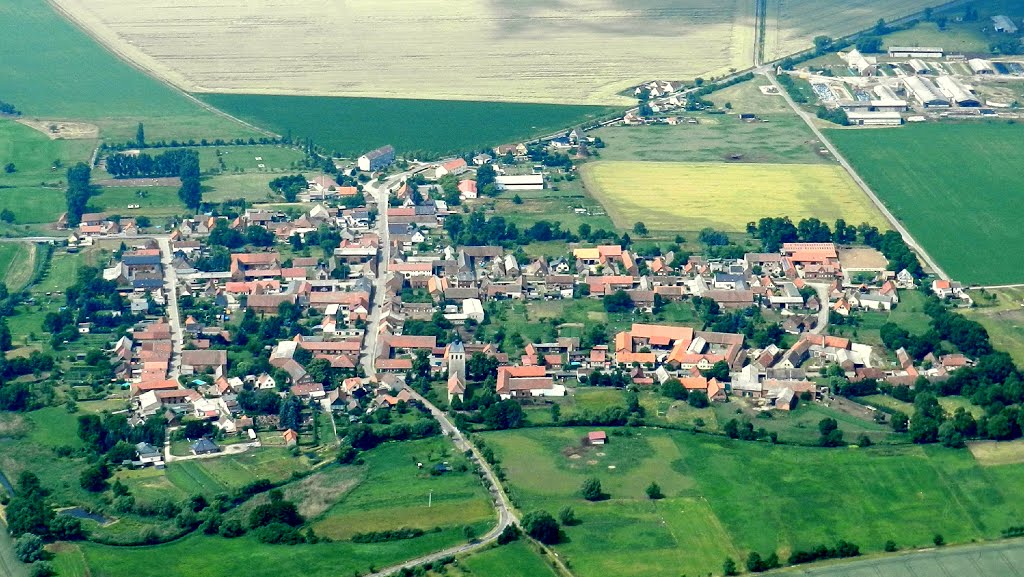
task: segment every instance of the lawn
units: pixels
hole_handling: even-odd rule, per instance
[[[177,187],[156,186],[143,188],[125,187],[101,187],[98,194],[91,198],[89,206],[94,209],[111,214],[117,214],[123,217],[147,216],[153,218],[173,216],[186,212],[186,208],[178,196],[178,191]],[[127,209],[129,204],[139,205],[139,209]]]
[[[580,577],[606,575],[643,576],[718,573],[724,558],[744,559],[748,551],[778,552],[784,559],[791,550],[844,539],[856,542],[864,552],[880,551],[885,541],[892,538],[902,547],[927,546],[935,533],[941,533],[950,544],[998,537],[1002,528],[1018,523],[1024,508],[1014,496],[1024,477],[1024,466],[1014,465],[982,469],[968,452],[931,447],[910,446],[863,449],[826,449],[739,442],[715,437],[646,429],[634,430],[630,436],[611,435],[608,446],[585,448],[579,442],[589,429],[532,429],[483,435],[501,460],[516,500],[524,510],[543,509],[555,512],[569,504],[583,523],[564,529],[569,540],[555,548]],[[611,499],[589,504],[575,494],[585,478],[597,475]],[[644,487],[656,480],[668,498],[653,503],[644,496]]]
[[[584,188],[582,179],[576,175],[573,180],[564,180],[549,183],[547,189],[509,193],[504,193],[493,199],[482,198],[469,206],[474,207],[481,206],[521,228],[528,228],[540,220],[560,223],[563,230],[576,232],[584,222],[594,230],[615,230],[615,225],[605,212],[601,204]],[[561,256],[568,252],[563,242]],[[585,209],[584,213],[577,213],[576,209]],[[522,201],[516,205],[516,196]]]
[[[279,133],[311,139],[317,144],[346,157],[355,157],[385,144],[392,144],[400,154],[425,158],[432,158],[530,139],[615,113],[617,109],[608,107],[461,101],[322,97],[218,94],[204,94],[199,97],[211,104],[248,121],[266,126]]]
[[[66,167],[87,160],[96,144],[96,139],[76,140],[51,140],[45,135],[25,125],[9,120],[0,120],[0,167],[13,162],[17,171],[13,173],[0,172],[0,210],[5,209],[14,212],[16,224],[54,222],[64,210],[64,183]],[[53,168],[58,159],[64,167],[57,169]],[[0,16],[5,8],[0,5]],[[0,69],[0,79],[4,72]]]
[[[167,479],[178,488],[189,494],[200,493],[208,495],[229,492],[259,478],[280,482],[289,479],[293,472],[301,472],[309,469],[309,464],[305,457],[293,457],[287,449],[265,447],[238,454],[226,455],[214,458],[183,461],[169,463],[167,467]]]
[[[286,94],[461,100],[630,105],[632,99],[620,93],[650,79],[674,80],[721,74],[753,64],[753,3],[740,0],[691,0],[682,4],[668,0],[648,0],[639,4],[625,0],[570,0],[508,4],[474,0],[454,4],[441,0],[396,0],[384,3],[349,3],[326,10],[314,4],[253,0],[242,13],[234,6],[189,0],[151,5],[143,14],[123,4],[92,0],[58,0],[60,5],[83,19],[87,27],[109,45],[184,89],[199,92]],[[341,132],[347,127],[337,118],[323,117],[323,124]],[[202,26],[194,26],[182,13],[202,13]],[[239,29],[239,19],[254,18],[257,25]]]
[[[28,243],[2,243],[0,247],[0,277],[11,292],[16,292],[25,287],[31,279],[34,260],[36,256],[36,245]]]
[[[1024,281],[1024,253],[1008,249],[1019,241],[1019,209],[1024,189],[1024,174],[1014,168],[1024,162],[1024,153],[1019,145],[1024,137],[1024,127],[1003,123],[943,124],[912,125],[895,130],[871,131],[829,130],[828,135],[882,200],[945,272],[963,283],[1002,284]]]
[[[800,118],[789,109],[777,110],[782,96],[762,96],[754,84],[763,82],[754,79],[710,96],[722,106],[736,96],[734,112],[754,112],[766,122],[742,122],[736,114],[725,115],[695,114],[699,124],[636,126],[610,126],[593,131],[593,135],[602,139],[607,147],[597,150],[601,160],[676,162],[720,162],[790,164],[835,164],[828,157],[820,154],[821,145]],[[740,108],[739,103],[749,103],[749,107]],[[750,95],[751,90],[757,92],[756,96]]]
[[[765,217],[788,216],[795,221],[813,216],[829,223],[840,217],[851,223],[869,222],[884,227],[884,219],[841,168],[834,166],[799,165],[649,162],[600,162],[584,165],[583,174],[588,190],[603,202],[609,214],[619,227],[630,227],[636,222],[644,222],[649,229],[665,231],[699,230],[708,227],[735,232],[744,230],[747,223]]]
[[[430,439],[422,441],[386,444],[366,454],[367,477],[318,519],[313,526],[318,534],[341,540],[349,539],[354,533],[411,527],[430,531],[436,527],[449,528],[482,523],[493,525],[494,513],[486,492],[476,475],[470,470],[462,472],[454,471],[437,476],[431,475],[429,469],[445,461],[453,468],[467,463],[464,457],[452,449],[446,439]],[[424,464],[421,470],[416,463]]]
[[[228,138],[258,136],[256,131],[203,108],[183,95],[119,59],[62,17],[45,0],[9,0],[0,4],[0,34],[5,40],[2,52],[4,65],[0,70],[0,94],[28,117],[87,121],[99,125],[103,137],[117,141],[134,138],[138,121],[144,121],[148,139]],[[54,158],[43,158],[47,163]]]
[[[204,178],[202,186],[210,188],[204,191],[203,198],[204,202],[220,202],[242,198],[250,202],[282,201],[281,195],[273,193],[269,187],[269,183],[275,175],[253,172],[245,173],[230,173],[214,175]]]

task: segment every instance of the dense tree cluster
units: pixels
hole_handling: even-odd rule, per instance
[[[166,151],[154,156],[142,152],[136,155],[124,154],[112,154],[106,158],[106,171],[116,178],[140,178],[177,177],[181,175],[182,168],[190,157],[198,163],[198,152],[190,149],[176,149]]]
[[[488,219],[482,210],[477,210],[465,218],[460,214],[453,214],[446,218],[444,227],[455,244],[466,246],[501,245],[510,247],[537,242],[544,242],[554,240],[577,241],[578,237],[569,231],[561,230],[561,223],[539,220],[524,230],[520,230],[516,224],[509,222],[502,216],[494,216]]]
[[[66,194],[67,222],[69,226],[77,226],[81,221],[81,216],[86,212],[88,203],[94,189],[90,183],[91,169],[87,164],[80,162],[67,169],[67,187]]]
[[[308,180],[304,175],[300,174],[284,176],[275,178],[269,182],[269,188],[273,191],[283,195],[287,202],[295,202],[299,193],[308,186]]]
[[[21,113],[13,104],[0,100],[0,114],[12,116],[20,116]]]
[[[43,487],[39,479],[35,474],[26,471],[20,474],[17,481],[15,493],[6,507],[7,530],[16,538],[26,534],[33,534],[45,540],[77,540],[85,537],[85,533],[79,520],[71,517],[55,515],[49,490]]]

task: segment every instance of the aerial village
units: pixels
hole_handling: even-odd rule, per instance
[[[878,249],[821,242],[784,243],[777,253],[750,253],[731,259],[666,254],[645,258],[620,245],[567,244],[563,256],[530,258],[505,244],[460,246],[452,242],[445,220],[463,211],[445,202],[441,179],[455,186],[464,209],[480,195],[476,173],[495,173],[487,186],[510,192],[545,188],[543,171],[508,176],[495,159],[524,156],[525,145],[507,145],[473,158],[418,165],[396,175],[345,187],[326,174],[310,179],[298,197],[314,207],[298,215],[250,208],[233,219],[205,215],[180,221],[165,238],[136,238],[132,220],[109,221],[101,214],[86,214],[67,240],[72,248],[105,238],[122,238],[124,245],[102,274],[117,285],[132,313],[148,316],[110,350],[117,376],[131,393],[133,425],[160,418],[173,427],[184,419],[208,421],[218,434],[190,440],[194,455],[215,455],[222,450],[213,437],[241,437],[259,446],[256,430],[277,430],[289,445],[297,443],[299,432],[254,409],[253,394],[293,395],[307,405],[355,422],[362,416],[415,398],[405,379],[424,369],[440,385],[435,400],[458,408],[472,386],[466,362],[484,356],[496,365],[496,397],[536,403],[571,394],[594,374],[616,373],[635,386],[657,386],[672,378],[713,402],[740,397],[760,410],[790,410],[800,401],[829,400],[831,391],[818,379],[833,365],[852,381],[868,378],[909,387],[920,377],[938,381],[971,361],[960,354],[914,360],[905,350],[887,351],[832,332],[829,326],[860,311],[889,311],[899,303],[901,291],[920,290],[908,270],[893,271]],[[576,299],[614,300],[636,320],[607,339],[558,336],[548,342],[496,343],[475,336],[501,303]],[[748,335],[661,324],[652,320],[656,308],[688,300],[723,311],[756,311],[777,320],[774,342],[755,347]],[[239,340],[257,337],[228,329],[230,322],[261,331],[263,321],[291,318],[291,336],[268,342],[257,357],[236,361]],[[394,150],[386,146],[362,156],[350,174],[384,171],[395,162]],[[227,255],[212,239],[251,232],[255,226],[268,237]],[[938,298],[970,303],[960,284],[936,279],[929,288]],[[140,446],[138,464],[162,464],[159,448]],[[282,256],[283,248],[316,247],[308,256]],[[571,147],[587,140],[581,130],[564,136]]]

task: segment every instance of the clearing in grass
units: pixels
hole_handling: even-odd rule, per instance
[[[884,228],[884,219],[842,169],[836,166],[755,164],[641,162],[601,161],[583,166],[584,180],[589,191],[601,200],[615,223],[624,228],[642,220],[650,230],[670,231],[699,230],[708,227],[731,232],[743,231],[748,223],[764,217],[789,216],[795,221],[813,216],[830,223],[841,217],[851,223],[867,222]]]
[[[255,93],[591,104],[631,105],[633,99],[619,93],[649,79],[679,80],[722,74],[751,66],[753,57],[753,3],[745,0],[650,0],[640,3],[623,0],[563,0],[559,2],[498,3],[480,0],[453,3],[442,0],[394,0],[390,2],[350,2],[338,5],[251,0],[241,15],[236,6],[190,0],[151,3],[143,13],[129,5],[99,0],[57,0],[58,5],[114,51],[142,67],[190,92]],[[345,124],[310,114],[310,118],[344,132]],[[257,18],[260,25],[239,29],[239,18]],[[203,26],[197,26],[182,14],[202,14]]]
[[[660,576],[718,572],[725,556],[744,560],[750,551],[777,552],[784,560],[790,552],[844,539],[858,544],[863,552],[881,551],[886,540],[895,539],[901,547],[930,546],[933,535],[940,532],[949,544],[999,537],[1001,529],[1018,524],[1024,508],[1013,496],[1024,477],[1022,464],[986,469],[986,475],[968,451],[910,445],[864,449],[829,449],[734,441],[713,436],[648,429],[627,430],[624,437],[611,428],[607,446],[587,447],[580,442],[591,429],[531,429],[485,434],[484,439],[502,461],[514,497],[524,510],[542,509],[552,512],[571,505],[582,523],[563,529],[569,539],[555,548],[581,577],[619,576]],[[577,495],[584,479],[597,476],[611,499],[591,504]],[[648,500],[643,490],[653,481],[659,484],[667,498],[654,502]]]
[[[502,144],[523,141],[614,114],[621,111],[614,107],[460,101],[227,94],[204,94],[199,96],[205,101],[245,120],[269,127],[278,133],[307,138],[330,151],[353,158],[380,146],[391,143],[398,152],[424,159],[493,147]]]
[[[933,124],[913,125],[894,130],[829,130],[828,136],[880,198],[945,272],[963,283],[1008,284],[1024,281],[1024,252],[1012,249],[1020,240],[1020,208],[1024,194],[1024,173],[1014,168],[1024,163],[1024,127],[1015,124],[994,123]]]
[[[3,100],[12,104],[30,118],[49,120],[82,120],[99,125],[101,136],[117,141],[134,138],[138,121],[145,122],[147,136],[151,139],[225,138],[261,136],[257,131],[202,107],[182,94],[119,59],[58,14],[46,0],[8,0],[0,4],[0,37],[4,38],[3,65],[0,69],[0,91]]]

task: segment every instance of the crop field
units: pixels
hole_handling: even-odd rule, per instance
[[[191,0],[158,0],[142,12],[124,4],[99,0],[57,0],[57,4],[111,49],[131,61],[190,92],[252,93],[589,104],[629,104],[618,92],[652,78],[675,80],[720,74],[753,64],[753,3],[740,0],[690,0],[684,3],[661,0],[630,1],[568,0],[556,3],[538,2],[497,3],[481,0],[453,3],[437,0],[401,0],[384,3],[361,0],[341,4],[283,3],[270,0],[251,1],[240,11],[236,6]]]
[[[85,120],[99,125],[102,136],[119,141],[134,137],[137,123],[144,120],[148,138],[202,138],[258,136],[257,132],[234,121],[206,110],[179,93],[120,60],[62,17],[44,0],[7,0],[0,4],[0,37],[4,38],[0,71],[0,93],[5,101],[12,103],[28,117],[52,120]]]
[[[1012,168],[1024,162],[1024,151],[1020,147],[1024,134],[1024,127],[1008,124],[985,123],[981,124],[934,124],[909,126],[896,130],[872,131],[829,130],[828,136],[893,213],[947,273],[963,283],[1004,284],[1024,281],[1024,252],[1008,249],[1019,244],[1020,232],[1019,220],[1024,188],[1024,174]]]
[[[366,455],[368,477],[324,514],[313,526],[318,534],[341,540],[350,538],[354,533],[412,527],[428,531],[438,527],[446,528],[481,523],[493,524],[494,514],[486,492],[474,473],[453,471],[436,477],[429,473],[429,468],[446,460],[452,467],[466,462],[463,456],[452,449],[444,439],[385,444]],[[417,469],[417,463],[423,463],[424,469]]]
[[[593,119],[610,115],[621,109],[606,106],[538,104],[501,102],[427,100],[228,94],[200,94],[203,100],[244,120],[268,127],[278,133],[313,139],[315,143],[343,156],[354,157],[385,144],[392,144],[398,151],[425,157],[435,157],[525,140],[544,135]]]
[[[669,231],[694,231],[709,227],[727,231],[743,231],[747,223],[765,217],[788,216],[795,221],[807,217],[816,217],[829,223],[840,217],[851,223],[868,222],[884,228],[884,219],[840,167],[833,166],[763,164],[691,163],[603,161],[584,165],[583,174],[588,190],[602,201],[613,221],[621,228],[642,220],[650,230]]]
[[[936,532],[951,544],[998,537],[1001,529],[1016,524],[1024,509],[1013,496],[1024,476],[1024,465],[981,468],[968,451],[916,446],[834,450],[732,441],[716,437],[643,429],[626,436],[610,435],[607,446],[583,448],[580,440],[589,429],[526,429],[514,432],[486,433],[483,438],[503,462],[513,494],[524,510],[542,509],[554,512],[567,505],[574,507],[581,524],[563,528],[569,540],[555,548],[580,577],[607,575],[640,576],[718,573],[725,556],[743,560],[752,549],[764,555],[776,550],[784,559],[791,550],[848,539],[867,552],[880,552],[885,541],[892,538],[902,548],[927,546]],[[585,501],[576,494],[584,479],[597,476],[610,499],[595,503]],[[660,485],[667,498],[654,503],[646,498],[644,488],[653,480]]]
[[[765,60],[772,60],[813,47],[813,37],[823,34],[837,38],[873,27],[879,18],[889,21],[915,13],[935,4],[932,0],[852,0],[840,3],[824,3],[814,0],[767,0],[767,15],[764,44]]]
[[[1020,539],[1006,542],[917,551],[902,555],[844,562],[829,566],[813,567],[801,570],[800,575],[812,577],[908,577],[930,576],[984,577],[1019,574],[1019,569],[1024,563],[1024,543]]]

